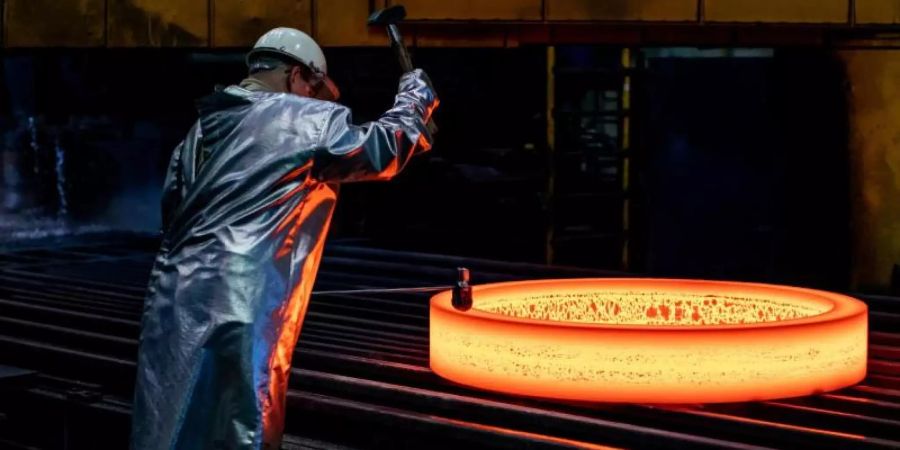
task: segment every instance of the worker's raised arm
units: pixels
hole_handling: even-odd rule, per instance
[[[335,104],[324,128],[314,165],[314,173],[319,180],[327,182],[340,182],[389,179],[398,173],[414,154],[430,150],[432,138],[425,125],[438,101],[424,72],[418,69],[402,75],[394,106],[375,121],[359,126],[352,124],[350,109]]]

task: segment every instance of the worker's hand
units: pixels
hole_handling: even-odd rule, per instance
[[[416,69],[402,75],[400,82],[400,92],[407,91],[415,92],[415,95],[421,97],[422,103],[426,108],[422,111],[424,120],[427,124],[430,120],[433,112],[439,103],[438,98],[431,81],[427,74],[421,69]]]
[[[436,99],[437,95],[430,79],[423,69],[418,68],[402,75],[400,86],[405,86],[412,82],[415,84],[422,84],[428,88]]]
[[[431,81],[429,76],[421,69],[417,69],[413,72],[419,71],[421,77],[428,87],[434,92],[434,87]]]

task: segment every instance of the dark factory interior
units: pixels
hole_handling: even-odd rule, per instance
[[[900,3],[896,0],[615,0],[446,0],[0,0],[0,449],[311,449],[900,448]],[[262,162],[283,142],[307,142],[292,150],[317,173],[321,152],[337,151],[303,136],[338,133],[317,123],[324,109],[353,111],[350,129],[386,132],[335,160],[368,156],[381,181],[330,182],[312,175],[277,201],[269,198],[288,178],[257,191],[276,167],[247,164],[219,178],[200,176],[237,162],[241,151]],[[287,63],[286,87],[233,94],[259,56],[276,55],[263,41],[275,27],[297,28],[327,58],[327,73],[281,46],[276,66]],[[277,119],[253,124],[254,112],[240,118],[232,131],[198,137],[196,165],[185,163],[193,131],[249,108],[283,108]],[[295,93],[293,66],[328,78],[341,90],[337,103]],[[245,233],[244,223],[283,213],[295,225]],[[319,187],[339,194],[332,218],[317,223]],[[750,308],[737,319],[716,317],[716,301]],[[405,17],[390,26],[373,18],[384,10],[397,14],[402,3]],[[427,78],[404,71],[402,45]],[[270,135],[293,114],[299,130]],[[207,116],[208,98],[234,101]],[[185,208],[166,209],[173,188]],[[267,204],[220,218],[252,201]],[[253,318],[236,325],[243,307]],[[200,343],[187,323],[203,329]],[[395,24],[403,40],[389,36]]]

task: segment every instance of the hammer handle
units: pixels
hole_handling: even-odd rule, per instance
[[[397,56],[402,69],[404,73],[414,70],[410,56],[404,44],[398,28],[395,24],[389,24],[387,27],[387,31],[391,41],[391,45]]]
[[[395,24],[389,24],[387,27],[387,32],[391,41],[391,45],[397,56],[402,70],[405,73],[415,70],[410,56],[407,50],[400,34],[399,29]],[[430,134],[434,135],[437,131],[437,127],[433,120],[431,120],[425,124]]]

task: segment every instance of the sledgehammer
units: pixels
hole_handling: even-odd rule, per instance
[[[406,15],[405,8],[401,5],[396,5],[375,12],[370,15],[367,21],[369,25],[381,25],[386,26],[387,33],[391,42],[391,46],[396,54],[402,69],[404,73],[412,71],[414,67],[399,30],[396,24],[404,19]],[[429,131],[433,136],[437,131],[437,127],[431,119],[426,125]]]

